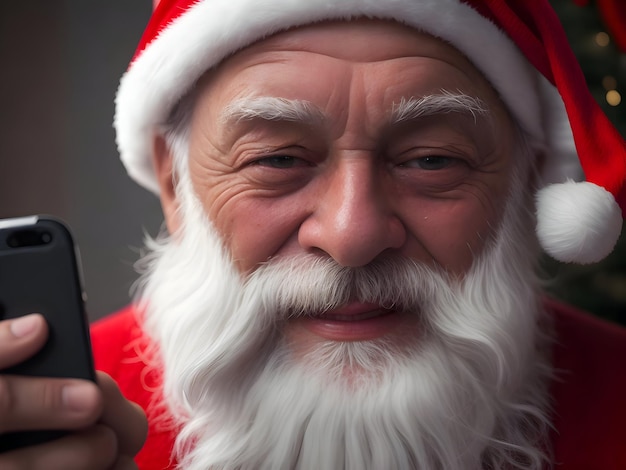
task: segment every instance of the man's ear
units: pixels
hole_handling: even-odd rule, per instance
[[[153,151],[153,166],[160,191],[159,195],[166,225],[170,234],[176,233],[181,224],[179,209],[179,203],[175,189],[174,173],[173,168],[173,155],[162,135],[157,135],[154,140]]]

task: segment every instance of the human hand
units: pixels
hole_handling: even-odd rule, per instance
[[[85,380],[42,378],[6,375],[0,375],[0,440],[3,433],[30,430],[59,429],[71,431],[67,436],[43,444],[26,447],[0,454],[0,468],[8,470],[29,469],[63,470],[86,469],[92,470],[105,469],[123,470],[136,468],[132,460],[143,444],[147,431],[147,423],[143,411],[137,406],[124,398],[113,380],[104,373],[97,373],[97,384]],[[48,333],[46,322],[41,315],[30,315],[19,319],[0,321],[0,370],[24,361],[38,351],[45,343]]]

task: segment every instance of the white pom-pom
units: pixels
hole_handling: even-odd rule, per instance
[[[620,235],[622,224],[622,216],[620,208],[612,194],[602,187],[592,183],[568,181],[564,183],[548,185],[537,193],[537,223],[536,232],[541,245],[549,255],[560,261],[584,264],[598,262],[611,253]]]

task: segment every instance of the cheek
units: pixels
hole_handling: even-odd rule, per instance
[[[261,263],[266,261],[278,252],[286,254],[288,247],[297,244],[297,230],[304,217],[299,207],[290,200],[278,200],[249,197],[238,195],[232,199],[226,200],[223,205],[213,207],[209,215],[216,228],[221,235],[234,260],[235,264],[242,273],[247,273],[253,270]]]
[[[493,238],[501,220],[503,209],[501,204],[483,204],[479,199],[472,198],[454,201],[423,202],[413,216],[406,219],[409,230],[413,237],[413,243],[425,250],[436,264],[444,268],[449,272],[460,275],[469,270],[475,258],[481,254],[489,240]]]

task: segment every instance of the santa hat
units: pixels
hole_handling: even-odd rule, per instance
[[[120,156],[132,178],[155,193],[159,191],[151,161],[152,139],[159,125],[165,122],[173,107],[205,72],[236,51],[272,34],[294,27],[321,21],[366,17],[395,20],[445,40],[467,56],[492,84],[520,126],[530,138],[531,145],[545,154],[541,186],[537,196],[537,235],[545,251],[560,261],[586,263],[599,261],[611,252],[620,235],[623,213],[626,209],[626,144],[593,99],[556,15],[546,0],[162,0],[154,12],[127,72],[122,78],[116,100],[115,128]]]

